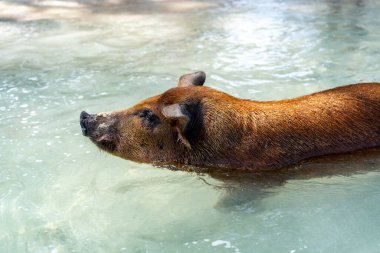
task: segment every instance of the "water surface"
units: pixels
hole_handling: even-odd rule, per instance
[[[97,112],[126,108],[149,96],[155,95],[173,87],[181,74],[202,69],[208,74],[206,85],[239,97],[260,100],[270,100],[294,97],[349,83],[380,81],[380,3],[376,1],[308,1],[304,0],[268,1],[209,1],[205,2],[183,1],[108,1],[18,1],[2,0],[0,7],[0,252],[268,252],[380,252],[380,157],[377,153],[358,157],[343,157],[333,161],[304,165],[284,173],[265,175],[198,174],[164,169],[122,160],[101,152],[81,134],[78,119],[80,111]]]

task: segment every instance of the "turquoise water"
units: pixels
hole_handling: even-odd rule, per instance
[[[380,252],[380,154],[376,152],[362,156],[343,156],[331,161],[319,161],[277,174],[261,175],[201,174],[163,169],[122,160],[101,152],[81,134],[78,120],[80,111],[97,112],[126,108],[149,96],[155,95],[173,87],[181,74],[203,69],[208,75],[206,85],[240,97],[260,100],[289,98],[349,83],[380,81],[380,3],[376,1],[309,1],[303,0],[271,1],[210,1],[206,2],[182,1],[143,1],[122,3],[116,0],[105,3],[101,1],[3,1],[0,7],[0,252],[242,252]]]

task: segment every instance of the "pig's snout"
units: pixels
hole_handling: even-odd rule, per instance
[[[119,132],[117,128],[118,121],[117,118],[106,113],[92,114],[82,111],[80,115],[80,124],[83,135],[87,137],[99,147],[105,151],[112,152],[116,150],[119,138]]]
[[[91,130],[92,131],[94,129],[95,121],[94,117],[86,112],[84,111],[82,111],[80,115],[80,124],[82,132],[82,133],[84,136],[88,136]]]

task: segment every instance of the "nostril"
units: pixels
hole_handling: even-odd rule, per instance
[[[81,119],[86,119],[90,117],[91,115],[84,111],[82,111],[80,115],[80,119],[83,120]]]
[[[85,123],[85,122],[82,118],[80,121],[81,131],[82,129],[82,134],[85,136],[87,136],[87,132],[88,134],[87,129]]]
[[[80,124],[82,132],[83,135],[86,136],[88,135],[88,131],[87,128],[86,123],[90,117],[91,115],[84,111],[82,111],[80,115]]]

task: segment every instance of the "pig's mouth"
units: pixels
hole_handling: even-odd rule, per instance
[[[88,114],[87,112],[83,111],[80,115],[80,124],[83,135],[87,137],[102,150],[106,151],[111,153],[116,151],[119,137],[118,138],[117,121],[114,119],[107,119],[107,117]]]

